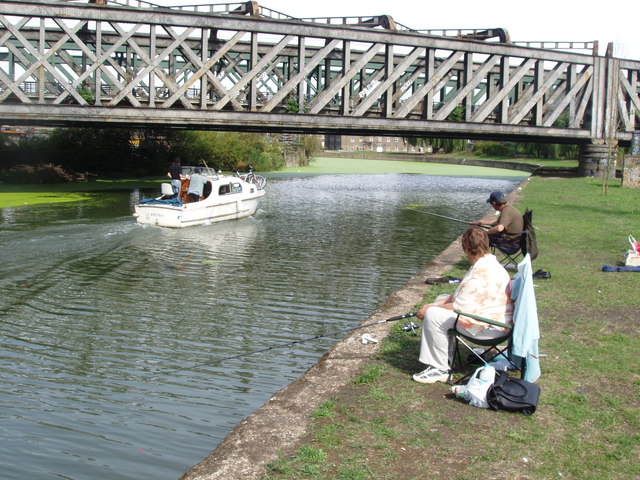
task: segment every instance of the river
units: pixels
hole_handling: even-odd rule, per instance
[[[479,218],[487,211],[486,196],[493,189],[511,190],[522,177],[496,179],[387,174],[357,175],[287,176],[271,178],[259,210],[254,218],[180,230],[138,226],[131,215],[137,199],[155,192],[97,193],[83,202],[0,209],[0,287],[1,365],[3,386],[0,392],[0,468],[3,480],[44,479],[90,480],[175,479],[205,457],[238,422],[315,363],[339,337],[312,341],[230,360],[223,358],[358,325],[465,229],[464,224],[402,208],[413,204],[433,213],[468,220]]]

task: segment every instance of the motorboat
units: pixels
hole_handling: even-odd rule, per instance
[[[264,186],[246,180],[238,176],[228,175],[223,175],[210,168],[202,168],[201,174],[206,176],[208,180],[199,201],[189,202],[187,194],[191,174],[195,171],[195,167],[182,167],[183,180],[179,194],[175,197],[170,183],[161,183],[161,195],[155,198],[143,199],[135,206],[134,216],[139,224],[152,225],[164,227],[180,228],[248,217],[254,215],[257,209],[260,198],[265,195]]]

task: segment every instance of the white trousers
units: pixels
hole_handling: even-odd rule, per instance
[[[457,314],[452,311],[441,307],[433,306],[428,309],[423,322],[421,344],[419,360],[422,363],[443,370],[449,370],[453,355],[453,351],[455,347],[455,343],[452,338],[447,333],[454,326]],[[474,337],[480,339],[488,339],[503,336],[504,332],[499,329],[487,328],[479,331]],[[471,334],[468,330],[458,327],[459,331],[466,334]]]

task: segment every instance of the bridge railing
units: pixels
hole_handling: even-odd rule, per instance
[[[599,42],[595,41],[515,41],[511,44],[518,46],[546,49],[570,51],[582,52],[594,55],[598,55],[598,50]]]

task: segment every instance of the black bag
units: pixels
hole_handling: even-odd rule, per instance
[[[487,400],[489,407],[499,411],[516,412],[520,412],[527,415],[533,414],[537,408],[540,392],[540,387],[536,384],[520,379],[511,377],[505,372],[498,372],[495,382],[487,391]]]

